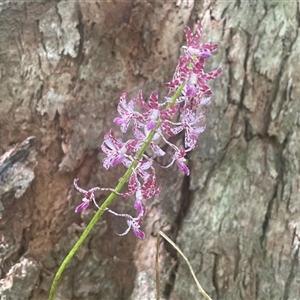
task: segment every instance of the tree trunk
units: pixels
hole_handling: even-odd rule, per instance
[[[130,100],[142,89],[146,99],[153,89],[159,90],[161,100],[165,94],[164,83],[171,79],[183,44],[183,25],[188,24],[193,27],[197,18],[201,19],[204,29],[202,41],[219,43],[218,51],[209,60],[208,70],[223,66],[223,73],[211,86],[214,93],[213,103],[206,109],[207,129],[200,137],[200,145],[189,158],[191,177],[182,177],[175,168],[157,171],[162,190],[160,197],[149,202],[145,223],[146,240],[137,241],[132,232],[123,238],[116,235],[126,229],[126,224],[106,213],[65,271],[56,293],[56,299],[155,299],[155,267],[156,241],[159,229],[166,232],[180,247],[190,260],[203,287],[213,299],[299,299],[300,295],[296,275],[299,270],[298,250],[300,230],[297,196],[299,181],[300,132],[299,127],[299,78],[297,64],[300,53],[298,37],[299,5],[295,2],[287,3],[264,1],[241,2],[207,1],[130,1],[119,2],[83,1],[7,2],[0,6],[0,140],[0,234],[1,238],[0,251],[1,270],[0,295],[8,299],[46,300],[55,271],[96,211],[92,208],[80,214],[73,213],[83,197],[72,187],[73,178],[79,178],[79,185],[86,189],[97,186],[113,188],[125,170],[119,167],[105,172],[102,164],[103,154],[100,148],[105,133],[111,128],[120,95],[126,91]],[[164,299],[202,299],[183,260],[164,242],[159,243],[160,291]],[[117,197],[111,208],[122,213],[133,212],[131,202]],[[97,193],[96,199],[99,204],[105,199],[106,193]]]

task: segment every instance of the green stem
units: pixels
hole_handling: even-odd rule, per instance
[[[51,287],[49,295],[48,300],[52,300],[58,283],[62,275],[62,274],[72,258],[74,257],[77,251],[85,240],[95,225],[101,217],[106,209],[111,203],[116,196],[116,193],[112,192],[103,203],[92,219],[89,223],[80,237],[63,261],[60,266],[54,277]],[[146,149],[147,149],[155,134],[157,129],[161,125],[161,121],[158,119],[155,129],[150,132],[146,140],[139,151],[136,156],[136,160],[132,162],[130,166],[121,179],[115,189],[116,192],[120,192],[138,164],[138,162],[142,157]],[[171,107],[179,96],[185,84],[182,84],[176,91],[167,107]]]

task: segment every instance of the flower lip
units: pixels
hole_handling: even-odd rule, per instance
[[[141,201],[137,200],[136,199],[134,206],[136,210],[139,213],[137,218],[136,216],[135,218],[128,214],[120,214],[113,211],[109,209],[107,209],[107,211],[117,216],[126,218],[128,227],[123,233],[119,234],[117,232],[117,235],[122,236],[127,235],[129,232],[131,228],[137,237],[141,239],[145,239],[145,234],[144,232],[140,230],[140,226],[143,220],[143,217],[145,213],[145,208]]]

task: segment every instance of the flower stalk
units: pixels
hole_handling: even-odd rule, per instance
[[[153,153],[153,157],[167,154],[159,147],[159,141],[165,142],[174,152],[171,163],[160,167],[167,168],[176,163],[179,170],[188,176],[190,171],[185,164],[185,154],[194,149],[199,143],[198,135],[205,130],[205,126],[201,124],[204,114],[203,106],[210,102],[212,92],[205,82],[216,78],[222,72],[221,68],[208,73],[204,73],[204,64],[206,59],[210,57],[212,51],[217,49],[217,44],[199,44],[202,29],[199,22],[196,34],[193,35],[190,29],[186,26],[185,31],[188,46],[183,47],[185,55],[180,57],[172,81],[166,84],[172,97],[165,97],[164,103],[159,103],[157,92],[153,91],[149,97],[149,101],[145,103],[141,90],[136,99],[131,100],[127,105],[126,94],[122,94],[118,108],[120,117],[114,119],[115,123],[120,126],[121,132],[125,133],[131,127],[134,138],[123,143],[120,138],[116,138],[114,133],[111,129],[105,136],[101,148],[106,155],[103,161],[104,168],[108,169],[118,164],[123,164],[127,169],[117,185],[114,189],[95,187],[87,191],[77,185],[78,179],[74,179],[74,185],[77,190],[84,195],[81,204],[76,207],[75,212],[81,212],[87,209],[90,203],[94,203],[98,210],[60,266],[54,278],[49,295],[48,300],[52,300],[61,275],[97,222],[106,211],[117,217],[126,218],[128,226],[124,233],[117,235],[124,236],[132,229],[137,238],[144,239],[146,234],[140,229],[146,210],[146,201],[160,193],[161,187],[156,186],[155,170],[153,166],[153,158],[145,154],[146,150],[151,149]],[[108,208],[117,195],[124,197],[130,197],[135,194],[134,207],[138,213],[137,218],[125,213],[118,213]],[[180,148],[168,141],[169,138],[183,131],[185,132],[185,138],[184,145]],[[109,195],[100,207],[96,202],[94,192],[99,191],[110,191]],[[139,104],[143,112],[134,109],[135,104]],[[121,192],[127,183],[128,192]],[[172,121],[175,115],[179,118],[176,122]]]
[[[52,300],[58,283],[65,269],[78,250],[100,218],[117,195],[115,192],[111,192],[110,194],[100,207],[85,229],[80,237],[61,264],[53,280],[49,295],[48,300]],[[155,129],[151,131],[146,140],[140,149],[136,156],[136,160],[132,162],[132,163],[119,182],[115,189],[116,192],[120,192],[132,174],[134,169],[138,166],[138,160],[141,159],[144,153],[147,149],[149,145],[152,140],[157,128],[160,126],[160,120],[158,120],[157,124]],[[177,90],[171,100],[169,104],[170,108],[174,104],[176,100],[179,96],[183,89],[184,85],[181,85]]]

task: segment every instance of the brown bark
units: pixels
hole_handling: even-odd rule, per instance
[[[193,25],[198,17],[204,25],[203,41],[219,42],[219,48],[206,69],[224,68],[223,75],[213,83],[214,101],[206,111],[208,128],[201,138],[200,146],[190,157],[191,177],[181,177],[175,168],[158,172],[163,191],[159,198],[150,202],[144,227],[148,239],[138,242],[133,234],[120,238],[113,233],[123,231],[125,224],[106,214],[66,270],[56,294],[57,299],[155,299],[155,244],[158,230],[162,230],[175,240],[190,259],[205,290],[215,299],[296,299],[300,297],[296,275],[299,271],[298,248],[299,223],[298,194],[299,186],[299,79],[297,64],[300,52],[298,39],[299,6],[296,2],[280,3],[265,1],[240,2],[208,1],[201,2],[139,1],[106,2],[102,1],[46,1],[42,3],[23,2],[3,4],[0,8],[0,140],[0,213],[0,251],[1,271],[0,294],[10,299],[46,299],[54,273],[94,213],[93,208],[80,215],[73,211],[82,199],[72,186],[72,180],[78,176],[80,186],[87,188],[94,186],[113,187],[124,170],[120,168],[104,172],[101,162],[104,157],[100,149],[104,134],[111,127],[119,97],[124,92],[133,98],[141,88],[146,96],[155,88],[164,96],[163,83],[170,80],[183,42],[183,24]],[[185,264],[170,247],[161,242],[160,249],[161,290],[165,299],[201,299]],[[119,198],[111,208],[121,212],[132,212],[132,203]],[[101,203],[106,197],[101,192],[96,199]]]
[[[290,3],[263,1],[243,2],[220,2],[199,8],[205,27],[211,31],[205,37],[213,37],[215,41],[220,40],[218,52],[224,71],[220,81],[215,84],[215,104],[210,107],[208,114],[209,128],[202,137],[202,145],[193,153],[192,162],[193,170],[190,187],[191,191],[190,205],[177,240],[197,271],[197,275],[209,294],[215,299],[299,299],[300,293],[296,275],[299,271],[298,237],[299,225],[299,182],[299,77],[296,60],[299,55],[299,3]],[[195,286],[191,286],[187,268],[180,263],[171,299],[194,299],[197,294]]]

